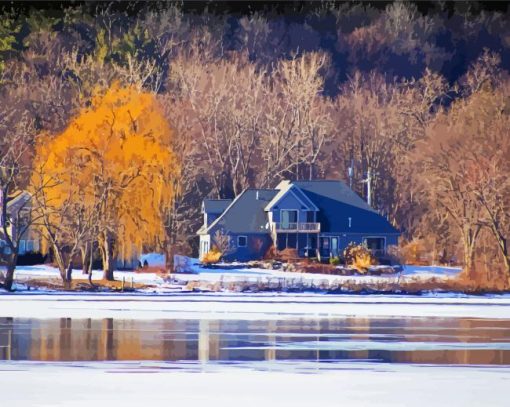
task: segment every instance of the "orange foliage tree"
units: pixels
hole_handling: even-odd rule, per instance
[[[73,194],[69,199],[77,200],[88,208],[93,208],[94,220],[89,226],[99,244],[103,260],[104,278],[112,281],[114,266],[113,259],[117,256],[128,259],[135,250],[141,251],[143,245],[152,245],[162,240],[164,235],[164,208],[171,203],[175,195],[174,180],[179,176],[180,168],[172,149],[173,133],[154,95],[131,87],[124,87],[114,83],[106,92],[98,93],[92,100],[91,106],[83,109],[62,133],[54,137],[42,137],[38,149],[36,171],[38,175],[35,185],[49,182],[49,188],[42,188],[49,197],[62,196],[74,184],[80,185],[80,194]],[[65,209],[58,201],[52,211]],[[47,235],[49,227],[45,224],[43,228]],[[40,210],[44,211],[44,206],[40,205]],[[51,183],[51,179],[60,181]]]

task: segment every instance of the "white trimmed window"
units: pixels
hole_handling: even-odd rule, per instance
[[[240,247],[247,247],[247,236],[245,236],[241,235],[237,237],[237,246]]]

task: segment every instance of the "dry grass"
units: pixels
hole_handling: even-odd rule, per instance
[[[93,280],[93,286],[91,286],[87,278],[79,279],[73,279],[70,287],[65,287],[61,279],[58,278],[42,279],[34,278],[16,282],[24,284],[31,288],[39,288],[68,291],[78,291],[101,290],[121,291],[123,287],[123,282],[119,280],[111,281],[103,280]],[[149,285],[138,283],[133,283],[133,289],[142,289],[150,287]],[[124,290],[128,290],[131,289],[131,285],[130,281],[124,281]]]
[[[138,269],[135,270],[136,273],[142,273],[140,274],[147,273],[154,273],[160,275],[164,275],[168,274],[168,273],[165,267],[151,266],[147,266],[149,267],[145,267]]]
[[[300,258],[296,249],[290,248],[286,248],[286,249],[279,251],[278,254],[277,258],[282,261],[286,262],[300,260]]]
[[[309,262],[302,262],[297,265],[296,270],[298,272],[317,274],[338,274],[339,269],[337,269],[334,265]]]

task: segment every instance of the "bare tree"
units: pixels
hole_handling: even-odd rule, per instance
[[[0,253],[0,258],[6,263],[7,269],[4,285],[7,289],[11,289],[19,251],[19,244],[32,222],[29,199],[20,196],[16,205],[9,209],[9,199],[21,195],[29,183],[33,151],[34,131],[33,121],[27,113],[20,110],[16,105],[12,105],[13,99],[3,98],[0,108],[0,231],[1,237],[5,242],[8,254]]]
[[[231,236],[226,231],[222,229],[218,229],[215,233],[213,237],[213,245],[222,253],[222,257],[227,255],[231,253],[235,250],[232,240]]]
[[[315,166],[320,153],[330,132],[330,120],[324,103],[321,98],[324,82],[321,71],[327,63],[326,55],[319,53],[310,53],[285,61],[280,61],[273,75],[272,83],[267,88],[265,116],[264,120],[265,126],[263,133],[263,147],[262,151],[265,164],[262,176],[262,185],[271,185],[280,179],[291,174],[296,178],[313,178],[315,174]],[[304,172],[300,169],[307,168]]]
[[[41,234],[51,249],[65,287],[69,289],[72,279],[73,261],[79,253],[81,245],[93,238],[98,218],[98,209],[94,202],[90,203],[87,197],[88,193],[84,190],[91,187],[79,181],[81,171],[86,162],[75,162],[76,158],[69,154],[65,173],[50,171],[44,162],[34,169],[34,186],[35,190],[32,196],[33,211],[39,216]]]

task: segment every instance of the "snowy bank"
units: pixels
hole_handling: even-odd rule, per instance
[[[244,282],[253,283],[278,280],[292,283],[315,284],[341,284],[346,282],[363,283],[380,283],[414,281],[424,281],[432,279],[447,279],[459,274],[462,269],[449,267],[431,266],[404,266],[402,273],[397,275],[365,276],[366,275],[347,276],[293,272],[260,268],[249,268],[242,264],[236,265],[224,265],[224,267],[210,268],[201,267],[196,259],[189,259],[191,274],[173,274],[174,278],[183,286],[190,282],[226,283],[231,282]],[[22,283],[32,279],[60,279],[58,269],[47,265],[37,265],[35,266],[17,266],[15,273],[15,282]],[[127,284],[131,282],[161,287],[166,284],[166,280],[156,273],[140,273],[129,271],[114,271],[115,280],[125,280]],[[82,274],[81,270],[73,270],[72,279],[88,279],[87,275]],[[100,280],[103,275],[102,271],[93,270],[92,280]],[[152,256],[152,261],[157,261],[156,257]]]

